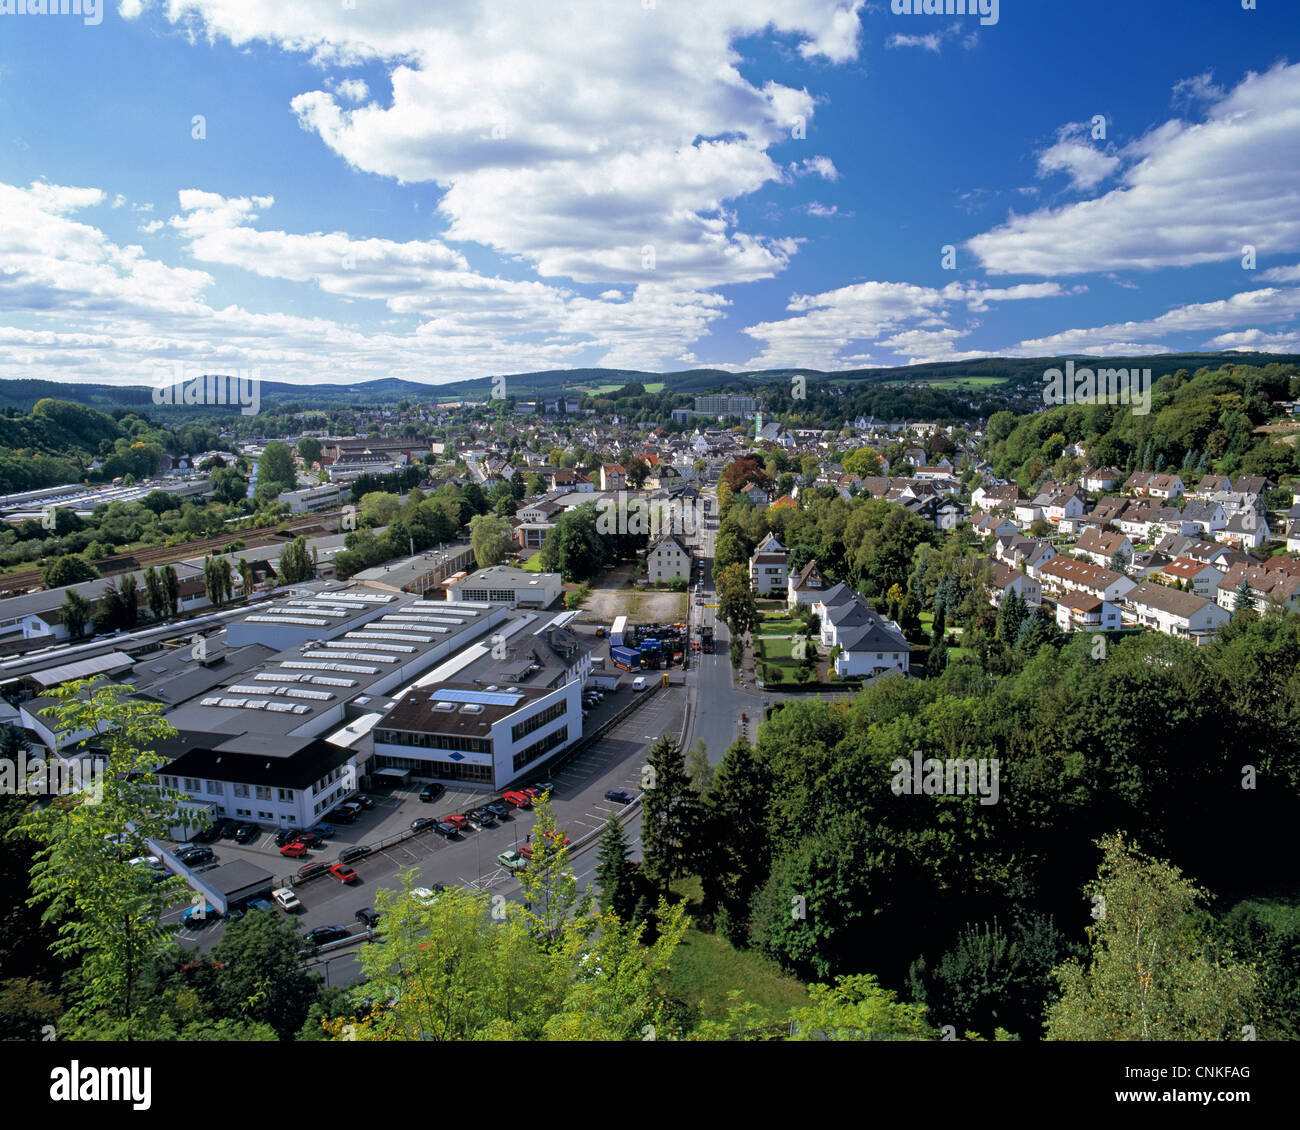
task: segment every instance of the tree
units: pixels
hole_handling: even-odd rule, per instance
[[[745,945],[748,928],[749,908],[754,894],[768,877],[771,849],[767,835],[767,821],[773,780],[747,740],[742,737],[729,747],[716,770],[715,778],[705,797],[705,840],[701,862],[701,877],[707,897],[719,907],[718,929],[735,945]]]
[[[42,581],[47,590],[73,585],[94,579],[99,576],[98,570],[86,560],[84,556],[67,553],[42,568]]]
[[[897,1002],[895,992],[880,987],[872,974],[863,974],[840,978],[834,985],[816,984],[809,986],[809,1005],[792,1011],[792,1040],[853,1040],[866,1041],[892,1039],[933,1040],[938,1035],[926,1021],[925,1007]]]
[[[718,597],[718,614],[727,624],[733,635],[742,635],[753,630],[760,622],[756,598],[751,586],[749,575],[745,566],[737,563],[726,567],[714,575],[716,589]]]
[[[90,622],[91,614],[91,605],[89,601],[75,592],[70,590],[66,595],[60,609],[61,621],[68,631],[71,639],[78,640],[83,636],[86,625]]]
[[[637,903],[636,871],[630,860],[630,848],[621,822],[616,812],[610,812],[598,855],[595,876],[600,889],[600,906],[603,911],[611,912],[624,922],[630,922]]]
[[[499,564],[515,547],[511,537],[510,523],[506,518],[490,514],[476,515],[470,522],[470,538],[477,565],[481,568]]]
[[[220,942],[211,950],[210,958],[219,971],[213,979],[213,1006],[218,1016],[271,1025],[283,1040],[290,1038],[300,1028],[317,993],[317,981],[302,966],[311,948],[303,939],[296,924],[270,911],[253,911],[226,926]]]
[[[626,481],[631,488],[637,490],[641,489],[650,472],[650,468],[645,459],[639,456],[634,456],[625,462]]]
[[[248,482],[235,468],[223,467],[213,471],[210,478],[215,500],[224,504],[236,503],[248,496]]]
[[[1233,614],[1234,619],[1250,614],[1254,611],[1253,591],[1248,580],[1243,577],[1235,592]]]
[[[534,496],[543,494],[546,490],[546,482],[539,473],[534,472],[528,476],[525,492],[526,496]]]
[[[94,795],[70,796],[55,804],[30,806],[19,828],[38,845],[31,876],[30,905],[45,904],[44,921],[59,924],[55,954],[81,960],[77,998],[68,1018],[74,1024],[94,1018],[100,1024],[111,1022],[126,1039],[139,1037],[140,979],[148,964],[168,948],[170,929],[159,918],[182,885],[178,878],[147,884],[120,854],[112,839],[130,824],[134,841],[129,848],[143,855],[146,837],[164,838],[175,820],[183,796],[162,788],[154,772],[156,743],[177,733],[163,718],[161,705],[130,699],[128,687],[78,679],[53,690],[56,701],[48,710],[61,732],[89,734],[108,759]]]
[[[373,528],[385,527],[391,524],[401,509],[401,500],[397,494],[386,491],[372,491],[363,495],[360,500],[358,514],[360,523]]]
[[[154,566],[150,565],[145,569],[144,578],[146,603],[152,617],[157,620],[162,618],[167,609],[167,600],[159,574]]]
[[[593,502],[584,504],[559,515],[553,528],[547,532],[541,552],[541,563],[543,570],[560,572],[566,582],[579,583],[589,580],[599,572],[605,560],[605,545],[597,526],[597,509]]]
[[[318,463],[322,456],[322,448],[319,440],[315,437],[305,436],[299,439],[297,446],[297,452],[304,462],[309,468],[313,463]]]
[[[528,865],[519,876],[524,905],[522,917],[532,935],[543,943],[558,941],[571,916],[576,912],[583,915],[590,900],[588,895],[579,895],[576,877],[570,867],[569,851],[563,832],[559,830],[548,794],[534,800],[535,821],[529,837],[530,853]]]
[[[161,573],[161,583],[165,599],[167,614],[174,617],[179,611],[180,590],[179,578],[173,565],[165,565]]]
[[[1063,994],[1046,1016],[1048,1040],[1219,1040],[1239,1038],[1241,1026],[1252,1021],[1257,1007],[1259,976],[1252,968],[1238,963],[1218,939],[1199,905],[1208,895],[1171,864],[1146,857],[1116,834],[1097,841],[1104,857],[1096,879],[1084,888],[1093,905],[1094,924],[1087,928],[1091,949],[1089,965],[1068,962],[1054,970]]]
[[[279,579],[285,584],[294,584],[313,579],[316,574],[316,566],[307,550],[305,537],[300,536],[283,549],[278,565]]]
[[[703,738],[698,738],[686,755],[686,763],[689,776],[696,791],[701,797],[710,789],[713,777],[713,768],[709,762],[706,743]]]
[[[1110,557],[1108,563],[1108,568],[1112,571],[1123,575],[1127,575],[1129,557],[1121,549],[1117,549]]]
[[[645,790],[642,805],[642,847],[644,872],[655,887],[663,891],[670,881],[687,873],[698,845],[692,842],[699,829],[702,815],[699,798],[688,775],[682,750],[674,737],[666,732],[653,745],[648,755],[644,778]]]
[[[282,491],[295,489],[297,485],[297,474],[292,453],[289,447],[279,441],[270,441],[265,447],[257,465],[258,493],[278,494]]]

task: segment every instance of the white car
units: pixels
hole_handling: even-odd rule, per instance
[[[141,856],[133,858],[128,861],[130,866],[145,866],[153,868],[157,868],[162,866],[160,859],[156,856],[150,855],[148,856]]]
[[[286,887],[277,889],[272,892],[272,897],[281,908],[287,911],[296,910],[302,907],[301,901],[292,889]]]
[[[429,906],[436,902],[438,896],[432,889],[425,887],[419,887],[412,889],[411,896],[425,906]]]

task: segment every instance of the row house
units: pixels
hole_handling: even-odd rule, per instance
[[[1217,629],[1229,620],[1229,612],[1214,601],[1150,581],[1143,581],[1126,594],[1124,622],[1149,628],[1171,636],[1188,639],[1199,644],[1207,642]]]
[[[1059,555],[1041,565],[1040,572],[1042,583],[1049,591],[1058,592],[1084,591],[1105,600],[1115,601],[1123,597],[1135,587],[1135,582],[1123,574],[1083,561]]]
[[[1088,528],[1081,533],[1073,549],[1089,560],[1099,565],[1107,565],[1117,552],[1125,559],[1131,561],[1134,555],[1134,547],[1127,535],[1119,531]]]
[[[1009,483],[992,486],[979,486],[971,493],[971,505],[986,510],[1002,509],[1009,510],[1027,500],[1016,483]]]
[[[998,607],[1013,592],[1028,605],[1035,607],[1041,605],[1041,587],[1038,581],[1019,569],[1003,562],[991,562],[989,577],[990,601],[994,607]]]
[[[1260,613],[1266,612],[1271,605],[1291,610],[1300,610],[1300,577],[1278,569],[1270,569],[1265,565],[1246,566],[1235,565],[1218,581],[1214,597],[1220,607],[1230,612],[1235,611],[1239,592],[1244,582],[1249,588],[1253,606]]]
[[[1217,586],[1224,576],[1224,571],[1212,565],[1201,562],[1189,557],[1179,557],[1163,565],[1155,574],[1170,583],[1178,583],[1189,586],[1191,592],[1200,597],[1213,600],[1217,598]]]
[[[1082,591],[1064,592],[1057,599],[1055,622],[1065,632],[1084,631],[1106,631],[1119,629],[1122,625],[1122,614],[1119,604]]]
[[[863,596],[841,583],[823,592],[812,606],[821,623],[820,642],[828,648],[839,648],[833,667],[841,677],[873,678],[884,673],[908,671],[911,648],[898,625],[877,613]]]
[[[1139,471],[1131,474],[1124,484],[1124,490],[1129,493],[1167,500],[1181,497],[1185,491],[1185,487],[1180,477],[1176,474],[1161,474]]]

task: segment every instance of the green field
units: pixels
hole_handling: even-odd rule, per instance
[[[617,391],[625,386],[628,382],[621,383],[609,383],[592,387],[587,390],[589,394],[594,396]],[[646,393],[658,393],[664,389],[664,382],[643,383]]]
[[[759,631],[760,636],[779,635],[793,635],[800,631],[802,625],[800,621],[781,617],[767,617],[762,621]]]

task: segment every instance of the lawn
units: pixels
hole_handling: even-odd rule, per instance
[[[540,553],[535,553],[523,563],[522,568],[525,572],[538,573],[542,572],[541,563],[541,557]]]
[[[759,632],[760,636],[779,635],[794,635],[802,629],[802,622],[784,617],[771,617],[764,619],[760,625]]]

